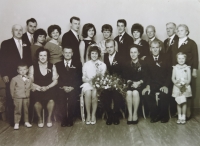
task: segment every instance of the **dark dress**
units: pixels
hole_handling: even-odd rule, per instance
[[[149,45],[147,41],[141,39],[139,43],[138,44],[134,44],[134,41],[133,44],[137,46],[138,46],[138,48],[140,53],[141,54],[137,57],[140,58],[144,56],[149,56],[150,52],[150,50]]]
[[[51,70],[47,71],[47,74],[43,76],[41,73],[40,68],[39,70],[39,65],[37,62],[34,66],[33,64],[34,72],[34,83],[40,86],[46,86],[52,83],[52,76],[53,72],[52,67],[54,66],[50,63],[48,63],[48,69],[49,69]],[[56,91],[55,92],[55,87],[53,87],[44,92],[38,91],[36,91],[32,93],[32,97],[34,98],[34,103],[37,102],[42,102],[40,103],[45,104],[50,100],[54,100]]]
[[[84,60],[86,60],[86,56],[88,47],[91,45],[97,43],[95,41],[91,40],[83,40],[85,44],[85,49],[84,56]]]

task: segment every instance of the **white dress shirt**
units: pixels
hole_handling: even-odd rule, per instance
[[[78,33],[72,29],[71,30],[79,42],[79,40]]]
[[[110,55],[109,54],[109,59],[110,65],[112,65],[114,58],[116,54],[116,51],[114,54]]]
[[[15,38],[14,39],[14,40],[18,49],[21,59],[23,56],[23,51],[22,44],[22,40],[21,39],[19,40]]]
[[[185,37],[180,39],[180,37],[178,43],[178,48],[180,48],[180,47],[185,41],[185,39],[186,41],[188,37],[187,36]]]
[[[70,68],[72,60],[71,58],[68,62],[66,60],[64,60],[65,68],[67,64],[68,63],[68,67]]]
[[[119,38],[119,42],[125,33],[125,30],[122,34],[118,34],[120,35]]]
[[[29,40],[32,45],[34,43],[33,39],[34,41],[33,37],[33,34],[30,34],[28,31],[27,34]]]
[[[175,35],[174,33],[173,35],[168,38],[169,40],[170,38],[169,46],[171,44],[173,39],[174,39]]]
[[[159,58],[159,54],[158,56],[153,56],[155,62],[156,60],[157,58],[157,62]]]
[[[151,42],[155,39],[155,35],[153,38],[149,39]]]

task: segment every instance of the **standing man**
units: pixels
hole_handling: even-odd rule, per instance
[[[21,62],[22,61],[28,64],[29,67],[31,64],[31,58],[29,48],[28,50],[27,46],[22,40],[23,29],[22,26],[18,25],[14,25],[12,28],[13,38],[3,41],[1,45],[0,56],[0,66],[1,74],[3,79],[6,84],[6,101],[7,113],[10,125],[13,126],[14,126],[14,108],[13,101],[11,97],[9,88],[11,79],[18,74],[17,71],[17,67],[20,61]]]
[[[120,54],[121,58],[121,60],[123,64],[127,62],[126,61],[130,60],[130,51],[129,47],[133,44],[133,40],[131,36],[127,33],[126,32],[125,30],[127,25],[126,20],[122,19],[119,19],[117,22],[117,27],[119,35],[117,37],[116,36],[114,40],[118,43],[118,53]]]
[[[155,27],[152,25],[150,25],[146,27],[146,32],[148,39],[149,44],[150,46],[151,42],[155,40],[155,41],[159,41],[160,42],[161,52],[164,53],[165,53],[164,48],[163,42],[157,38],[156,38],[155,34],[156,32]]]
[[[73,54],[73,49],[67,46],[64,49],[63,47],[63,52],[64,60],[55,64],[59,75],[58,82],[59,92],[58,90],[59,98],[58,96],[59,105],[58,103],[59,106],[62,118],[61,125],[62,127],[69,126],[67,127],[73,126],[73,123],[74,113],[77,106],[77,100],[79,96],[80,92],[80,87],[82,79],[82,66],[81,62],[76,62],[78,61],[72,58]]]
[[[142,95],[144,95],[144,99],[146,104],[147,104],[150,111],[150,116],[151,120],[150,122],[152,123],[160,121],[162,122],[160,123],[164,123],[168,122],[169,118],[168,110],[169,104],[169,96],[170,98],[169,91],[169,87],[171,80],[171,68],[169,64],[164,55],[160,53],[161,49],[160,42],[154,40],[150,45],[150,50],[152,54],[153,55],[148,56],[145,58],[146,72],[146,77],[147,81],[146,84],[146,88],[142,90]],[[158,106],[156,103],[155,93],[159,93],[158,97],[159,99]]]
[[[30,46],[34,44],[34,39],[33,35],[37,27],[37,21],[33,18],[31,18],[26,21],[27,27],[27,32],[24,33],[22,37],[23,42],[28,46],[29,49],[30,47]]]
[[[67,46],[71,47],[73,51],[73,57],[74,61],[80,62],[79,44],[80,41],[78,33],[80,25],[80,18],[76,17],[72,17],[71,19],[70,17],[71,28],[68,32],[63,35],[62,40],[62,47],[65,48]]]

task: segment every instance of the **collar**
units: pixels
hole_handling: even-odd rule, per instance
[[[173,35],[169,37],[171,41],[172,40],[174,40],[172,39],[176,36],[175,35],[174,33]]]
[[[27,31],[27,35],[29,36],[33,36],[33,34],[32,34]]]
[[[78,34],[77,32],[72,29],[71,30],[76,37]]]
[[[72,60],[71,58],[68,62],[69,67],[70,66],[72,61]],[[64,58],[64,63],[66,66],[67,62]]]
[[[148,40],[153,41],[155,39],[155,35],[153,38],[152,38]]]
[[[179,38],[180,43],[181,42],[185,42],[183,41],[187,40],[188,37],[187,36],[183,38]]]
[[[125,30],[122,34],[118,34],[121,35],[122,38],[125,33]]]
[[[13,38],[16,44],[20,43],[18,42],[20,41],[21,45],[22,43],[22,39],[19,40],[15,38],[14,36]]]
[[[109,57],[114,57],[116,53],[116,50],[111,56],[109,53]]]
[[[158,56],[154,57],[156,56],[154,56],[153,55],[154,61],[156,57],[158,61],[159,57],[159,54]]]

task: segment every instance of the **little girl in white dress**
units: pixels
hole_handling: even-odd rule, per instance
[[[186,123],[186,119],[187,101],[187,97],[191,97],[192,95],[190,83],[191,81],[191,70],[189,65],[188,67],[185,63],[186,59],[187,56],[181,52],[180,51],[177,55],[177,60],[178,64],[174,66],[173,67],[172,80],[174,84],[172,93],[172,97],[175,97],[175,99],[177,102],[178,119],[177,122],[179,124],[184,124]]]

